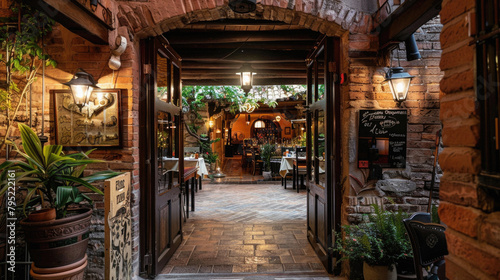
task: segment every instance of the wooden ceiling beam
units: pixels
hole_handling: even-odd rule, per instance
[[[199,50],[191,52],[179,49],[177,50],[183,61],[214,61],[218,60],[248,62],[257,61],[261,62],[270,61],[297,61],[295,62],[305,61],[308,51],[287,51],[265,50],[239,50],[235,52],[222,49],[211,49]]]
[[[182,78],[182,84],[185,85],[231,85],[236,86],[240,85],[239,79],[186,79]],[[306,85],[306,78],[274,78],[276,79],[269,78],[265,78],[259,79],[255,78],[254,85],[295,85],[293,84],[302,85]]]
[[[238,70],[244,63],[232,63],[223,61],[209,62],[201,62],[189,61],[183,60],[182,67],[183,71],[190,69],[204,69],[208,71],[212,69],[233,69]],[[303,62],[290,62],[276,63],[273,61],[267,61],[262,63],[251,63],[252,67],[257,70],[262,69],[270,69],[293,70],[301,70],[306,71],[306,63],[302,61]]]
[[[390,46],[405,40],[419,28],[431,19],[438,15],[441,8],[442,0],[407,0],[385,20],[376,27],[374,31],[379,31],[379,49],[383,49]]]
[[[108,44],[108,29],[104,23],[95,15],[90,12],[85,10],[69,0],[64,1],[56,0],[41,0],[39,1],[29,1],[30,4],[41,10],[72,32],[82,37],[95,44],[106,45]]]
[[[211,70],[205,69],[187,69],[183,68],[182,75],[190,76],[197,75],[236,75],[237,69],[209,69]],[[297,76],[299,75],[302,76],[306,76],[306,70],[293,70],[271,69],[259,69],[258,71],[256,70],[257,74],[259,75],[263,74],[270,75]]]
[[[173,49],[183,50],[216,49],[237,49],[241,48],[248,49],[255,49],[278,50],[301,50],[308,51],[312,49],[315,45],[315,41],[309,40],[302,41],[292,41],[288,42],[284,41],[278,42],[263,42],[231,43],[223,43],[213,42],[201,44],[172,44]]]
[[[201,44],[217,42],[218,43],[253,42],[266,42],[293,41],[316,40],[322,35],[320,33],[307,30],[293,30],[271,31],[218,31],[208,32],[197,29],[184,29],[180,30],[176,30],[170,31],[164,34],[164,35],[172,45],[181,44]]]

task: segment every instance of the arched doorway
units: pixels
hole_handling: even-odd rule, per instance
[[[261,21],[253,19],[242,19],[231,21],[222,20],[207,22],[194,22],[187,29],[183,23],[177,28],[162,35],[169,42],[168,46],[182,57],[182,79],[184,85],[237,85],[238,81],[235,76],[235,71],[245,63],[250,62],[261,76],[255,80],[257,84],[306,84],[311,78],[306,61],[310,62],[316,58],[308,55],[321,44],[323,49],[325,57],[321,64],[315,66],[315,81],[323,83],[331,95],[334,91],[333,71],[339,71],[341,61],[339,56],[333,56],[332,51],[340,56],[339,43],[340,39],[335,39],[336,45],[321,43],[331,40],[320,32],[314,31],[299,24],[301,16],[297,15],[297,24],[284,25],[277,21]],[[328,272],[333,272],[333,255],[327,249],[333,245],[333,225],[339,223],[338,219],[334,219],[333,200],[342,201],[336,195],[333,171],[333,165],[328,165],[332,172],[324,186],[316,190],[312,195],[316,201],[308,200],[307,206],[308,210],[308,228],[313,230],[314,237],[310,241],[317,249]],[[261,120],[265,127],[252,129],[252,135],[273,141],[279,139],[280,128],[270,120]],[[330,116],[337,107],[332,105],[341,100],[328,98],[323,101],[329,104],[324,111]],[[327,157],[340,156],[340,153],[334,153],[333,146],[327,149]],[[330,129],[330,134],[326,133],[326,142],[331,141],[336,134]],[[339,123],[328,122],[328,126],[340,128]],[[311,140],[307,144],[309,150],[313,147]],[[309,172],[308,177],[312,183],[313,174]],[[313,161],[308,160],[308,166],[313,167]],[[151,270],[157,272],[162,268],[156,267]],[[314,82],[308,88],[308,93],[312,90]],[[314,119],[314,116],[309,119],[308,127]],[[308,104],[312,104],[311,97],[308,96]],[[255,25],[259,25],[259,31],[255,30]],[[151,235],[152,240],[159,237]],[[308,159],[312,156],[309,152]]]

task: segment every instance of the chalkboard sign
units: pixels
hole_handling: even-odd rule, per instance
[[[367,168],[370,160],[375,164],[381,165],[382,167],[397,168],[402,168],[406,167],[406,149],[407,127],[407,110],[360,110],[359,115],[358,168]],[[372,154],[376,148],[377,156]]]

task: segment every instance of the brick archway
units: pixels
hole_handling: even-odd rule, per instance
[[[265,0],[257,1],[257,8],[255,12],[243,15],[234,13],[227,5],[228,0],[185,0],[179,1],[171,0],[165,1],[151,0],[147,2],[119,2],[117,17],[120,25],[129,27],[138,37],[157,36],[174,29],[181,28],[191,23],[202,21],[211,21],[223,19],[250,19],[279,21],[298,25],[311,30],[320,32],[329,36],[339,36],[347,31],[354,33],[369,33],[374,26],[369,12],[362,11],[352,8],[347,4],[348,0],[341,1],[327,0],[295,0],[281,1]]]

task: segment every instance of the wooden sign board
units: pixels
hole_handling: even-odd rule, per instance
[[[132,224],[130,200],[131,198],[131,189],[130,172],[105,180],[105,279],[114,280],[131,279],[132,269]]]

